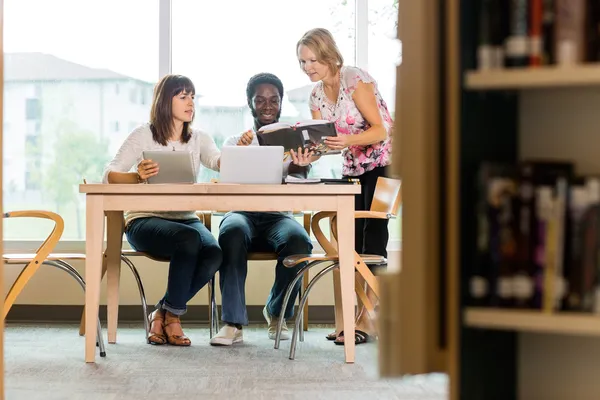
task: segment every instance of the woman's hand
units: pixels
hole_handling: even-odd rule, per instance
[[[146,181],[150,177],[157,175],[159,170],[158,164],[153,162],[154,161],[147,159],[143,159],[138,165],[137,170],[139,177],[140,181]]]
[[[249,131],[244,132],[239,140],[237,144],[239,146],[246,146],[251,144],[253,139],[254,135],[252,130],[247,130]]]
[[[341,150],[349,146],[349,135],[338,135],[334,137],[327,137],[324,142],[330,149],[335,150]]]
[[[292,163],[298,166],[303,166],[301,167],[308,166],[313,160],[312,161],[313,156],[313,152],[309,151],[308,148],[304,150],[304,153],[300,147],[299,147],[297,152],[296,152],[292,149],[290,149],[290,154],[292,158]]]

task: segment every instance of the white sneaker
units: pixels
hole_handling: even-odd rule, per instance
[[[271,315],[268,311],[266,305],[263,310],[263,315],[265,318],[268,325],[268,335],[269,339],[276,340],[276,335],[279,319]],[[285,318],[283,321],[282,328],[280,336],[280,340],[289,340],[289,332],[286,323]]]
[[[210,344],[214,346],[230,346],[234,344],[243,342],[243,334],[242,330],[230,325],[224,325],[214,337],[210,339]]]

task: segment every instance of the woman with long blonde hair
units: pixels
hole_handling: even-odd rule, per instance
[[[298,42],[296,48],[298,60],[301,68],[315,85],[310,95],[309,104],[313,119],[324,119],[335,123],[337,133],[336,137],[326,139],[326,143],[331,149],[342,150],[343,160],[342,174],[346,177],[359,178],[361,185],[361,193],[356,196],[355,210],[370,210],[378,177],[386,176],[386,169],[390,165],[392,144],[391,131],[393,122],[386,103],[381,96],[375,79],[366,71],[356,67],[344,65],[344,59],[331,33],[322,27],[307,31]],[[355,230],[355,249],[357,253],[387,256],[388,231],[387,220],[379,220],[357,219]],[[355,344],[365,343],[375,331],[374,325],[369,319],[363,307],[357,320]],[[328,335],[329,340],[335,340],[336,344],[343,344],[343,331]],[[367,290],[369,297],[373,298],[372,292]]]

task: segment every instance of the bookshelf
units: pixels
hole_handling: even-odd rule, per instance
[[[400,141],[404,204],[402,269],[398,284],[386,285],[398,312],[389,318],[400,327],[389,333],[389,345],[382,349],[381,357],[394,356],[394,376],[437,371],[435,354],[441,350],[450,377],[450,400],[597,400],[600,396],[600,380],[597,376],[597,365],[600,358],[600,315],[565,312],[544,313],[540,310],[506,309],[472,307],[469,294],[470,279],[478,253],[477,209],[479,193],[476,188],[478,167],[485,161],[514,164],[523,159],[550,159],[575,162],[576,175],[600,175],[600,110],[600,65],[588,64],[569,67],[544,67],[477,71],[477,37],[481,0],[424,0],[399,2],[399,36],[406,48],[398,77],[397,126]]]
[[[554,66],[530,68],[523,68],[488,70],[484,71],[472,70],[465,72],[464,88],[470,90],[521,90],[545,88],[567,88],[593,86],[600,86],[600,63],[587,64],[568,66]]]
[[[449,369],[452,400],[490,400],[567,399],[590,400],[599,398],[600,381],[597,377],[597,361],[600,357],[600,314],[558,311],[551,313],[532,309],[471,307],[469,290],[470,279],[477,257],[477,219],[474,212],[478,203],[476,184],[478,167],[485,161],[513,164],[526,159],[548,159],[574,162],[577,175],[600,175],[600,136],[596,133],[600,122],[600,64],[595,63],[567,66],[524,67],[482,71],[477,69],[478,34],[481,2],[476,0],[450,0],[445,3],[441,46],[444,53],[442,91],[445,116],[445,124],[441,134],[445,143],[442,159],[445,169],[440,182],[441,201],[447,205],[442,215],[442,255],[448,278],[446,296],[448,305]]]
[[[466,326],[478,328],[524,332],[530,332],[556,334],[592,336],[600,337],[600,315],[587,313],[563,312],[550,313],[534,310],[525,310],[497,309],[478,307],[467,307],[464,312],[463,319]]]

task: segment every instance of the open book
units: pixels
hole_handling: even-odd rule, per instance
[[[337,135],[334,123],[324,120],[307,120],[291,125],[287,123],[278,122],[261,127],[257,134],[257,140],[261,146],[283,146],[287,158],[290,149],[298,150],[298,148],[305,149],[307,148],[316,155],[340,154],[340,150],[331,150],[325,144],[325,138]]]

